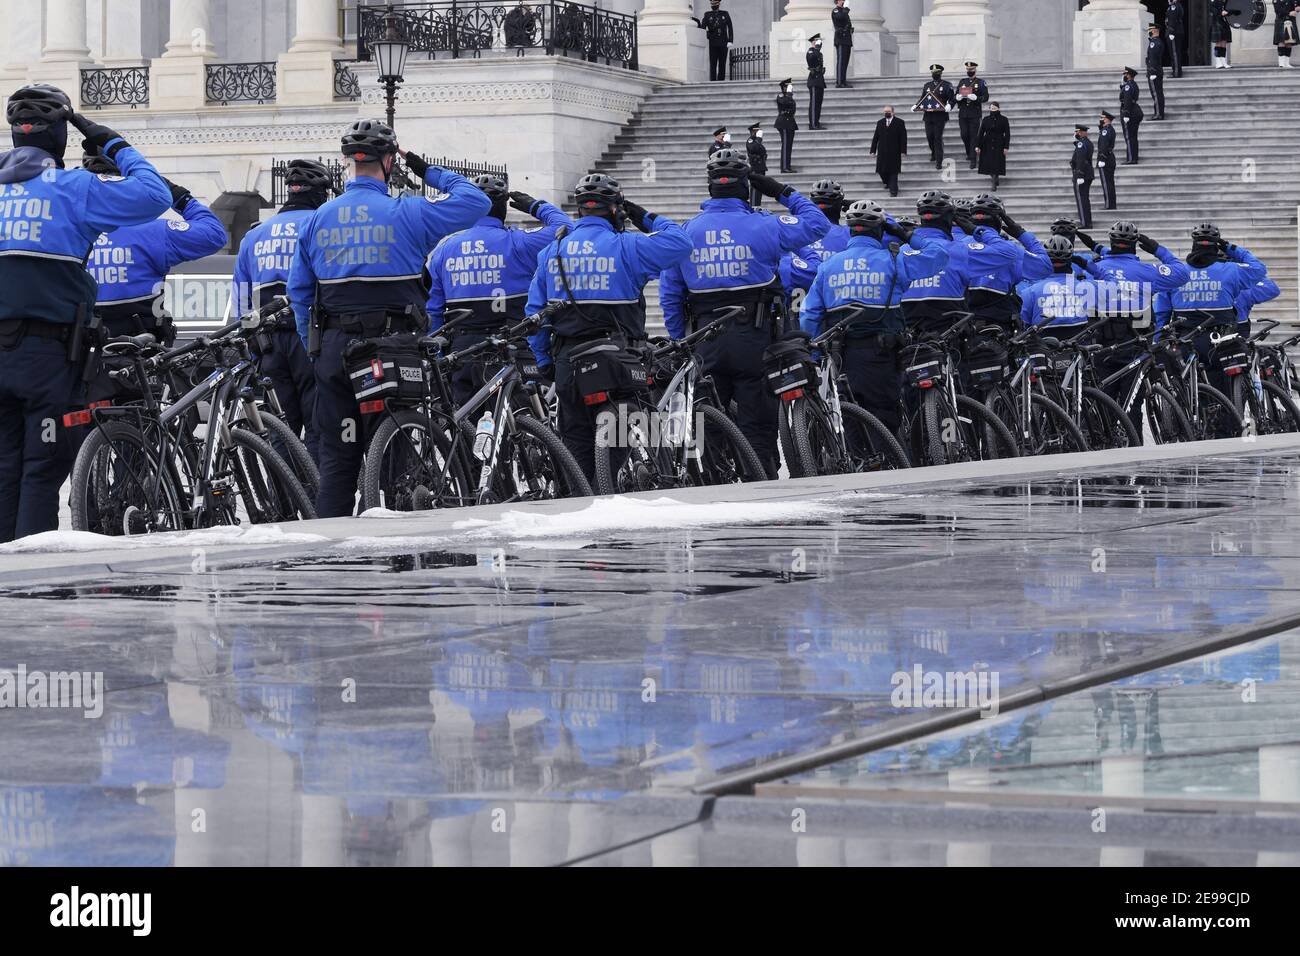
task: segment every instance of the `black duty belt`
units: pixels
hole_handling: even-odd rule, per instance
[[[10,319],[0,321],[0,338],[13,338],[32,337],[56,340],[66,344],[72,335],[74,327],[70,324],[54,323],[36,319]]]
[[[346,332],[372,337],[416,330],[416,324],[408,314],[400,312],[374,311],[365,313],[327,314],[321,320],[322,329],[339,329]]]

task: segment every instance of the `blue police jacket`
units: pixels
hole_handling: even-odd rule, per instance
[[[1267,267],[1247,250],[1239,246],[1234,246],[1228,251],[1229,261],[1214,262],[1203,268],[1192,266],[1187,282],[1171,292],[1163,292],[1155,297],[1156,326],[1161,328],[1173,317],[1199,321],[1218,315],[1231,322],[1237,320],[1237,297],[1256,282],[1265,278]]]
[[[1023,282],[1018,288],[1022,303],[1020,316],[1025,325],[1038,326],[1066,327],[1084,325],[1090,321],[1096,307],[1097,285],[1090,277],[1070,272]]]
[[[1012,258],[998,264],[988,272],[973,276],[967,290],[970,303],[973,309],[1004,302],[1021,281],[1045,278],[1052,275],[1052,264],[1042,244],[1032,231],[1025,230],[1017,241],[998,236],[996,240],[991,240],[986,236],[981,239],[961,233],[961,238],[956,235],[961,231],[954,227],[954,241],[964,241],[968,245],[984,242],[995,244],[1004,243],[1012,248]]]
[[[239,315],[243,315],[286,290],[291,267],[297,248],[299,237],[316,210],[307,205],[294,208],[286,208],[248,231],[241,242],[233,274],[233,295]]]
[[[561,310],[547,327],[529,339],[540,366],[551,364],[551,340],[553,335],[569,338],[586,337],[618,331],[635,338],[644,335],[644,305],[641,292],[647,282],[690,255],[692,243],[684,229],[670,219],[650,213],[643,222],[650,233],[617,232],[608,220],[599,216],[582,216],[563,237],[552,240],[538,253],[537,268],[529,290],[526,311],[532,315],[551,302],[577,302],[576,307]]]
[[[153,302],[162,295],[162,285],[171,269],[182,263],[214,254],[226,245],[228,236],[219,218],[203,203],[191,198],[181,213],[183,219],[159,218],[146,223],[126,226],[102,234],[97,238],[86,267],[98,284],[97,310],[104,311],[150,310]]]
[[[48,153],[35,147],[19,147],[0,156],[0,286],[6,291],[0,298],[0,319],[30,318],[52,323],[73,324],[79,313],[89,316],[97,297],[97,285],[84,266],[99,235],[106,231],[154,220],[172,205],[170,191],[159,174],[139,152],[114,138],[107,147],[120,146],[114,158],[123,175],[94,174],[80,168],[66,169]]]
[[[776,279],[782,253],[799,249],[828,234],[832,223],[814,203],[793,190],[782,202],[790,212],[774,215],[752,209],[746,201],[736,198],[710,198],[701,203],[701,213],[684,225],[693,247],[688,261],[666,270],[660,278],[660,300],[668,333],[675,340],[688,334],[686,301],[699,295],[740,293],[755,298]]]
[[[779,268],[780,281],[787,293],[792,293],[795,288],[810,289],[820,264],[847,247],[850,237],[848,226],[835,223],[823,237],[793,252],[788,252],[782,256]]]
[[[427,267],[432,280],[427,305],[431,331],[442,327],[445,308],[471,309],[474,315],[459,326],[465,330],[490,330],[521,319],[540,250],[553,239],[559,226],[573,226],[572,219],[551,203],[537,201],[533,212],[544,224],[536,229],[509,228],[493,215],[484,216],[470,229],[449,235],[435,248]]]
[[[1266,276],[1254,283],[1238,294],[1236,301],[1238,316],[1236,320],[1240,323],[1248,322],[1250,318],[1250,312],[1253,306],[1272,300],[1280,295],[1280,289],[1276,282]]]
[[[347,182],[343,195],[323,204],[312,216],[300,237],[289,275],[288,290],[300,336],[307,342],[312,306],[318,304],[330,316],[382,310],[422,314],[427,296],[424,265],[429,253],[446,234],[470,226],[490,209],[490,199],[470,181],[451,171],[430,165],[423,180],[442,194],[434,197],[389,196],[387,185],[376,178],[359,176]]]
[[[1096,251],[1100,257],[1087,265],[1087,271],[1092,277],[1101,281],[1098,287],[1098,314],[1117,316],[1138,316],[1152,307],[1155,294],[1172,292],[1188,280],[1191,269],[1164,246],[1158,246],[1155,253],[1160,263],[1143,262],[1134,253],[1112,254],[1108,246],[1098,245]]]
[[[867,235],[850,238],[846,250],[830,256],[819,268],[800,315],[801,329],[814,337],[821,333],[824,317],[831,325],[860,306],[875,306],[876,310],[873,316],[882,331],[896,331],[902,328],[901,316],[897,312],[885,313],[885,307],[897,307],[911,281],[935,275],[948,264],[948,252],[943,242],[921,240],[922,248],[903,247],[896,256],[879,240]],[[885,328],[890,315],[897,317],[896,329]]]
[[[972,237],[955,228],[956,238],[941,228],[922,226],[915,229],[907,248],[922,249],[935,242],[940,243],[948,254],[948,263],[938,273],[912,281],[902,298],[903,315],[910,321],[925,318],[940,318],[945,311],[966,310],[966,290],[978,277],[997,274],[1020,263],[1024,255],[1024,248],[1001,237],[996,230],[986,226],[977,226]]]

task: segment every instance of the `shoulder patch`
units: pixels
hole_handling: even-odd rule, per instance
[[[800,221],[796,216],[785,214],[779,217],[779,220],[783,223],[792,225],[796,224]]]
[[[804,260],[798,257],[792,256],[791,260],[794,265],[799,268],[808,268],[808,263]]]
[[[120,182],[125,181],[125,176],[101,173],[100,174],[96,174],[98,179],[104,182]]]
[[[1169,266],[1162,264],[1157,267],[1158,271],[1161,275],[1170,275],[1172,271]]]
[[[167,222],[167,228],[178,231],[187,231],[190,227],[190,223],[184,220],[168,219]]]
[[[425,198],[428,203],[436,203],[447,199],[450,195],[450,193],[440,193],[433,196],[426,196]]]
[[[978,242],[969,242],[969,248],[973,250],[981,250],[986,247],[984,243]]]
[[[909,248],[911,247],[904,247],[902,251],[904,255],[919,255],[920,250]]]

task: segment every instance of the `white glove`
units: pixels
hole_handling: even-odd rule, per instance
[[[1099,168],[1104,168],[1106,164],[1105,161],[1098,161],[1097,165],[1098,165]]]
[[[1087,181],[1083,178],[1078,178],[1077,177],[1076,182],[1079,185],[1083,185]]]

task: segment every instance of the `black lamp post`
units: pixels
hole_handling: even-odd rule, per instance
[[[396,91],[398,86],[403,80],[403,72],[410,46],[403,37],[399,25],[399,18],[390,4],[383,19],[384,30],[381,38],[372,42],[370,48],[373,57],[377,64],[379,81],[384,84],[386,95],[386,117],[389,126],[394,128]]]

